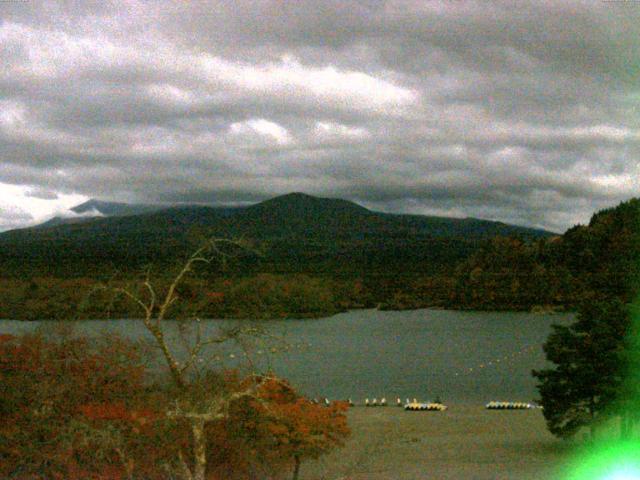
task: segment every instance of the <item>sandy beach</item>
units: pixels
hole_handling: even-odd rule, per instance
[[[446,412],[408,412],[398,407],[352,408],[348,413],[353,435],[344,448],[317,461],[303,464],[300,477],[305,480],[427,480],[496,480],[500,479],[527,480],[561,479],[559,469],[570,453],[567,444],[555,438],[546,430],[541,410],[488,411],[480,405],[469,406],[452,405]]]

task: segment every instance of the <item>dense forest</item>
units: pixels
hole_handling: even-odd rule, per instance
[[[560,237],[528,243],[512,239],[497,238],[488,242],[468,259],[457,267],[455,293],[451,306],[467,306],[471,308],[503,308],[528,309],[540,304],[573,309],[585,299],[619,298],[629,303],[637,283],[640,248],[640,200],[633,199],[617,206],[594,214],[588,226],[575,226]]]
[[[237,247],[216,261],[198,268],[198,275],[181,285],[180,295],[192,302],[201,316],[221,318],[306,317],[322,316],[353,308],[403,309],[429,307],[457,309],[550,311],[575,309],[584,298],[620,294],[628,288],[628,279],[637,277],[630,252],[640,252],[636,225],[640,201],[634,199],[595,214],[588,225],[573,227],[561,236],[484,221],[379,214],[349,202],[293,194],[259,204],[246,211],[183,209],[155,212],[10,232],[0,235],[0,262],[3,280],[0,284],[0,318],[26,319],[127,317],[135,314],[135,308],[128,299],[110,297],[102,287],[134,285],[149,273],[161,284],[166,283],[186,257],[208,237],[238,238]]]

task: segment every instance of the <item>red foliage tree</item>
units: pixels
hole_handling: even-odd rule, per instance
[[[150,473],[149,465],[159,460],[147,447],[158,435],[157,427],[163,425],[161,417],[149,404],[149,397],[143,384],[144,368],[137,350],[129,343],[116,338],[100,341],[95,345],[87,338],[68,336],[47,340],[42,335],[26,335],[19,337],[4,335],[0,337],[0,472],[2,478],[118,479],[130,478],[134,470]]]
[[[208,462],[215,479],[274,477],[293,468],[293,478],[297,480],[301,462],[306,459],[316,458],[342,445],[350,433],[345,413],[349,406],[344,402],[335,402],[328,406],[318,405],[299,395],[286,381],[273,377],[262,379],[255,396],[243,398],[231,406],[228,418],[223,422],[211,425],[208,429],[208,438],[211,445]]]
[[[145,384],[145,370],[138,351],[129,343],[113,337],[96,343],[86,338],[67,336],[51,339],[38,335],[11,336],[0,335],[0,478],[94,480],[166,479],[181,475],[189,479],[188,472],[180,473],[180,466],[193,467],[193,460],[184,457],[183,452],[198,451],[198,444],[193,436],[193,419],[167,414],[175,393],[163,387]],[[296,393],[287,382],[273,377],[250,377],[241,381],[236,374],[221,375],[212,373],[200,383],[189,383],[188,391],[196,398],[206,397],[206,392],[213,389],[228,403],[203,424],[206,479],[274,478],[294,468],[295,479],[302,460],[317,457],[342,444],[349,432],[344,413],[347,405],[337,404],[327,407],[313,404]]]

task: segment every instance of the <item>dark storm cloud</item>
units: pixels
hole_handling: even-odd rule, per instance
[[[382,210],[488,218],[561,230],[586,219],[592,211],[638,194],[640,139],[638,106],[640,102],[640,5],[635,2],[537,1],[512,3],[505,1],[312,1],[240,0],[203,2],[0,2],[0,183],[24,186],[25,195],[56,201],[56,195],[78,194],[125,201],[242,204],[293,191],[349,198]],[[7,211],[0,212],[1,228],[30,220]]]

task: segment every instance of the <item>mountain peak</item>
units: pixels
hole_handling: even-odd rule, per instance
[[[160,210],[167,207],[167,205],[135,204],[131,204],[120,202],[114,202],[91,199],[70,209],[73,213],[80,214],[91,212],[97,212],[105,216],[112,216],[133,215]]]
[[[116,206],[121,206],[126,204],[111,202],[107,202],[95,199],[90,199],[85,202],[70,208],[70,210],[76,213],[84,213],[89,211],[96,210],[102,213],[107,213],[102,211],[102,209],[107,209],[112,208]]]
[[[273,197],[260,203],[273,202],[279,203],[290,202],[312,202],[324,200],[330,200],[323,197],[319,197],[315,196],[302,192],[292,192]]]
[[[253,206],[263,208],[282,208],[296,210],[306,209],[317,210],[335,210],[356,212],[363,213],[370,213],[368,209],[348,200],[334,198],[320,197],[301,192],[293,192],[271,198]]]
[[[320,197],[316,197],[306,193],[302,192],[291,192],[286,194],[285,194],[275,197],[273,197],[273,199],[277,198],[286,199],[309,199],[322,198]]]

